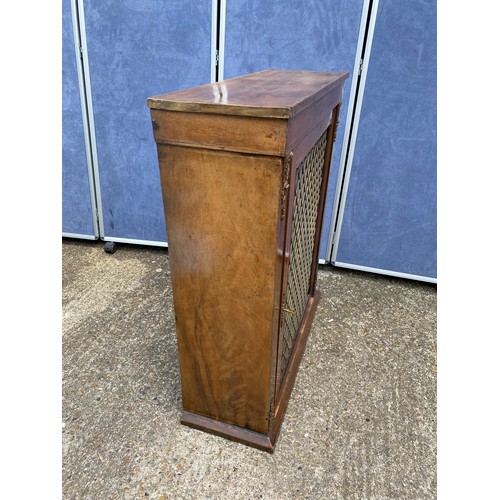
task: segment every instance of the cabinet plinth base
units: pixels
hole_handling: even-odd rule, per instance
[[[227,423],[208,417],[195,414],[184,410],[180,419],[181,424],[238,442],[270,453],[274,452],[276,442],[284,416],[288,401],[292,391],[305,347],[308,335],[311,328],[320,294],[317,290],[314,295],[310,297],[289,361],[287,368],[285,372],[277,400],[275,404],[274,414],[268,434],[263,434],[241,427]]]
[[[271,453],[274,451],[274,444],[267,435],[256,432],[234,425],[223,422],[207,417],[198,415],[184,410],[179,421],[184,425],[238,442]]]

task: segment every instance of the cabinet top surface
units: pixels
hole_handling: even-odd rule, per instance
[[[295,115],[329,92],[342,85],[349,75],[345,72],[328,72],[281,70],[270,69],[222,81],[152,97],[148,99],[147,103],[150,108],[177,111],[210,113],[281,118],[288,118]]]

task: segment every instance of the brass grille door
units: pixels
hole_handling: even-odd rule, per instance
[[[325,156],[327,131],[325,131],[298,167],[296,173],[295,191],[294,195],[288,278],[285,305],[283,311],[283,332],[280,379],[283,378],[298,331],[303,319],[310,293],[311,273],[313,269],[313,254],[319,211],[318,211]]]

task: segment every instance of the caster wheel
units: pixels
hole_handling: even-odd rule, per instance
[[[115,242],[107,241],[104,245],[104,252],[112,254],[116,252],[117,246]]]

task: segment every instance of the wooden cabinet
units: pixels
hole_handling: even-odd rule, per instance
[[[319,297],[316,287],[318,249],[329,170],[346,73],[329,73],[306,71],[267,70],[228,80],[149,98],[155,140],[157,145],[169,247],[183,402],[181,423],[268,451],[273,451]]]

